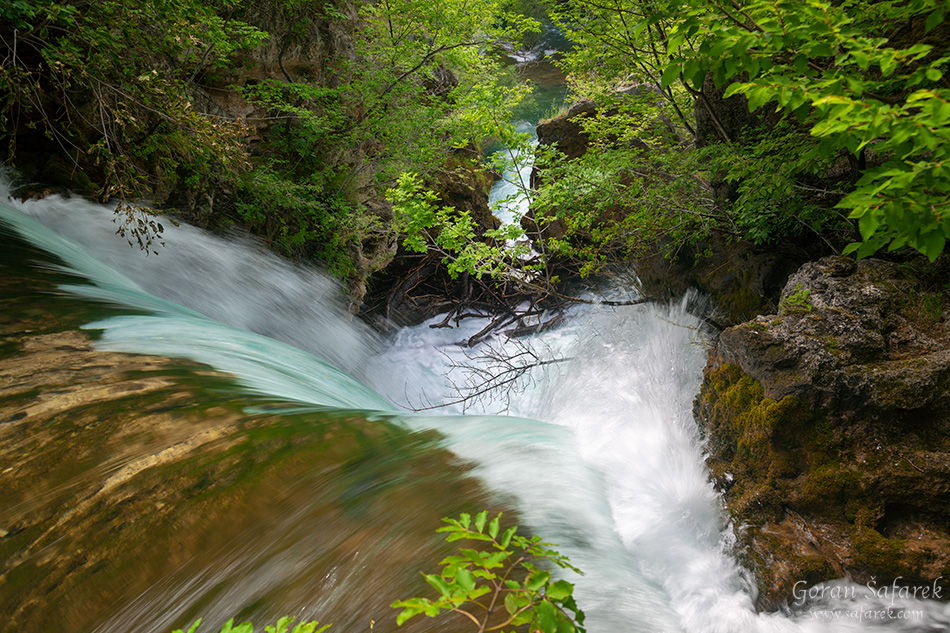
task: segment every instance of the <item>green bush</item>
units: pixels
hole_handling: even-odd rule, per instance
[[[470,620],[479,632],[512,630],[518,626],[529,625],[529,630],[547,633],[584,633],[584,615],[574,601],[572,584],[564,580],[554,580],[545,566],[550,564],[579,573],[568,560],[536,536],[529,538],[518,535],[516,525],[501,532],[500,514],[488,522],[486,512],[482,511],[473,519],[463,512],[458,519],[442,519],[447,524],[438,530],[445,533],[449,542],[464,540],[482,544],[482,549],[460,547],[459,553],[443,559],[441,573],[424,575],[426,581],[440,594],[434,600],[420,597],[394,602],[392,607],[402,609],[397,618],[398,625],[419,614],[434,618],[443,612],[454,612]]]

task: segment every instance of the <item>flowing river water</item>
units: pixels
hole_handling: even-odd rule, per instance
[[[113,209],[76,199],[11,202],[5,190],[0,195],[0,258],[9,287],[3,325],[34,348],[44,336],[58,354],[87,353],[98,362],[93,375],[65,367],[73,382],[110,383],[110,395],[51,417],[38,428],[29,426],[48,403],[73,393],[69,378],[42,367],[63,384],[18,389],[12,378],[1,404],[22,410],[0,424],[0,552],[6,561],[0,578],[1,631],[64,630],[162,632],[204,616],[208,632],[232,615],[262,621],[285,613],[334,623],[334,631],[396,630],[390,601],[428,592],[417,571],[431,571],[447,550],[434,534],[442,515],[504,509],[510,518],[557,545],[586,575],[567,574],[592,633],[665,632],[950,631],[950,612],[944,604],[875,595],[841,582],[807,605],[790,595],[787,613],[755,613],[753,582],[732,556],[731,531],[705,469],[702,437],[691,413],[709,343],[700,320],[682,303],[577,309],[562,327],[515,343],[496,336],[493,350],[530,351],[539,359],[555,359],[513,385],[507,396],[417,414],[406,409],[455,399],[454,384],[464,383],[473,352],[456,345],[484,326],[473,319],[451,329],[405,328],[385,340],[345,314],[337,286],[318,271],[281,260],[246,238],[215,236],[187,225],[167,226],[159,255],[147,255],[114,235]],[[55,434],[68,447],[48,455]],[[440,631],[467,629],[459,622],[439,624]],[[425,631],[429,624],[416,621],[403,629]],[[4,364],[19,356],[0,346]],[[9,484],[23,468],[33,474]],[[115,377],[111,362],[127,367]]]
[[[905,605],[908,618],[821,617],[822,604],[791,614],[756,614],[750,580],[730,554],[730,531],[704,468],[702,439],[690,412],[706,354],[702,323],[681,304],[578,310],[564,327],[526,340],[539,356],[570,360],[549,365],[516,388],[507,417],[487,415],[498,402],[487,402],[464,415],[407,413],[400,405],[451,399],[446,358],[464,359],[457,342],[482,326],[475,322],[452,329],[406,328],[384,341],[343,313],[335,285],[315,270],[286,263],[245,239],[213,236],[190,226],[168,227],[160,254],[147,256],[112,234],[112,209],[82,201],[55,197],[1,207],[7,243],[29,243],[35,267],[58,274],[53,301],[101,305],[101,313],[80,326],[95,337],[96,350],[184,359],[236,377],[237,385],[217,388],[215,399],[236,401],[240,416],[269,415],[294,420],[295,446],[339,444],[343,468],[332,469],[306,449],[271,482],[265,462],[252,487],[177,565],[139,584],[133,564],[121,586],[105,585],[95,602],[76,590],[86,609],[72,605],[58,617],[85,622],[88,631],[161,631],[203,614],[213,624],[231,615],[272,615],[280,609],[337,623],[339,630],[366,630],[370,611],[380,629],[392,630],[387,614],[366,606],[396,584],[401,591],[425,591],[410,579],[419,565],[432,565],[441,551],[429,541],[400,536],[400,531],[423,533],[436,527],[440,515],[484,507],[513,509],[521,523],[559,546],[586,575],[571,578],[591,632],[662,631],[710,632],[844,630],[946,630],[947,609],[936,602]],[[166,535],[143,535],[141,561],[147,568],[149,547],[159,547],[158,559],[168,559]],[[838,611],[868,610],[882,598],[856,596]],[[29,591],[7,571],[0,592]],[[129,477],[133,483],[151,472],[147,462]],[[115,419],[131,421],[137,412],[116,408]],[[188,520],[173,529],[189,531]],[[325,418],[335,416],[329,432]],[[434,546],[435,556],[420,553]]]

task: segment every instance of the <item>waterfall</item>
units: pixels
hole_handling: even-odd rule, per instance
[[[471,321],[453,329],[405,328],[385,343],[345,314],[335,285],[317,270],[284,262],[243,237],[213,235],[186,225],[168,227],[159,255],[145,255],[112,234],[112,209],[80,200],[55,197],[0,206],[0,223],[57,257],[77,282],[59,286],[63,293],[126,308],[126,313],[90,322],[85,327],[102,333],[96,343],[99,349],[192,359],[236,376],[248,392],[298,404],[296,410],[359,410],[415,431],[433,430],[443,435],[447,445],[501,499],[513,502],[527,525],[566,554],[587,575],[571,578],[591,633],[663,632],[714,633],[722,632],[855,631],[875,627],[890,631],[948,630],[950,611],[946,605],[924,601],[900,603],[914,618],[855,618],[879,604],[881,598],[857,592],[847,602],[828,602],[791,614],[755,614],[750,579],[731,555],[730,529],[704,467],[702,442],[691,412],[706,354],[702,324],[685,304],[578,309],[563,327],[526,340],[540,358],[565,358],[528,375],[510,403],[509,416],[493,416],[493,402],[471,413],[411,413],[398,405],[438,402],[453,397],[444,355],[465,362],[457,342],[482,326]],[[273,574],[290,573],[292,562],[273,560]],[[136,603],[155,601],[142,595]],[[827,616],[835,608],[844,616]],[[200,582],[186,590],[201,591]],[[493,345],[512,345],[499,338]]]

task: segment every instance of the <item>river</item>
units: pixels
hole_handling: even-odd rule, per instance
[[[707,334],[685,299],[668,305],[576,308],[560,328],[514,342],[498,334],[474,351],[457,345],[484,326],[472,318],[453,328],[408,327],[385,339],[346,314],[338,285],[315,269],[283,261],[246,237],[213,235],[186,225],[166,225],[165,246],[150,256],[114,235],[113,209],[74,198],[16,202],[3,189],[0,217],[4,275],[18,280],[5,310],[7,339],[37,344],[44,335],[63,360],[90,340],[97,368],[92,374],[65,366],[61,385],[7,385],[6,406],[22,410],[0,424],[1,446],[26,445],[21,453],[0,450],[0,551],[6,560],[0,579],[0,603],[9,611],[0,631],[68,630],[162,632],[204,616],[208,632],[233,615],[261,622],[285,613],[334,623],[334,631],[396,630],[390,601],[428,592],[417,571],[430,571],[447,550],[434,534],[441,516],[497,509],[558,546],[585,575],[566,573],[592,633],[668,632],[929,631],[950,630],[950,612],[944,604],[874,595],[841,581],[807,604],[791,595],[786,613],[761,614],[754,611],[754,582],[732,556],[732,531],[705,470],[702,438],[691,412],[706,357]],[[496,396],[417,413],[409,410],[455,400],[481,356],[525,353],[534,361],[552,361],[526,373]],[[63,407],[63,415],[45,418],[37,411],[79,383],[116,380],[109,397]],[[51,428],[71,447],[50,455],[48,447],[28,444]],[[177,359],[175,365],[129,366],[125,354]],[[529,164],[506,174],[513,183],[528,178]],[[501,183],[492,200],[508,198],[518,187]],[[609,292],[629,297],[634,290],[617,286]],[[419,620],[404,629],[423,631],[427,624]],[[466,631],[458,622],[440,629]],[[106,490],[122,493],[104,502]]]
[[[512,508],[522,524],[558,545],[586,575],[572,578],[591,633],[639,631],[690,632],[856,630],[878,625],[890,630],[946,630],[947,607],[936,603],[914,603],[901,612],[915,616],[864,621],[846,614],[868,611],[879,600],[859,597],[837,605],[838,616],[823,615],[829,604],[816,604],[793,615],[754,613],[752,582],[731,555],[731,532],[704,468],[702,439],[691,413],[705,358],[706,334],[685,304],[579,309],[561,328],[524,340],[539,358],[567,359],[533,372],[511,392],[506,416],[486,415],[499,408],[498,400],[475,403],[466,413],[410,414],[404,407],[452,399],[452,381],[446,378],[450,358],[465,365],[465,351],[455,344],[482,327],[474,320],[452,329],[406,328],[385,341],[344,313],[337,286],[316,270],[282,261],[246,238],[214,236],[186,225],[168,227],[159,255],[146,255],[113,235],[112,209],[80,200],[54,197],[39,201],[11,202],[2,209],[5,232],[33,244],[39,265],[73,281],[58,280],[55,301],[101,305],[101,316],[82,323],[98,350],[186,359],[237,377],[227,396],[250,418],[261,413],[295,420],[336,412],[335,431],[321,435],[321,444],[339,438],[342,466],[327,480],[308,471],[325,467],[305,460],[278,467],[283,483],[268,482],[268,496],[253,487],[226,519],[232,523],[265,521],[252,531],[208,530],[176,572],[144,585],[128,579],[129,594],[113,582],[79,619],[91,630],[160,631],[202,614],[214,625],[231,614],[272,617],[280,608],[337,624],[341,631],[368,627],[366,614],[354,606],[390,583],[412,588],[413,566],[433,563],[418,552],[432,541],[402,542],[399,530],[435,530],[440,515],[491,507]],[[353,523],[322,498],[343,485],[346,513],[373,515]],[[447,449],[450,453],[427,465],[421,478],[408,464]],[[392,630],[391,614],[372,612],[380,630]],[[0,592],[19,591],[8,568]],[[117,408],[118,423],[137,414]],[[498,348],[513,344],[498,337],[490,342]],[[383,527],[367,532],[365,520]],[[347,543],[356,529],[361,543]],[[267,480],[266,467],[256,477]]]

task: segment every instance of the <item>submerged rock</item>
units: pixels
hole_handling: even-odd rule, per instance
[[[813,583],[846,576],[860,583],[924,585],[950,575],[950,510],[945,503],[950,493],[950,340],[940,280],[947,280],[946,271],[874,260],[855,261],[842,257],[829,257],[806,265],[788,279],[777,312],[725,330],[711,355],[695,410],[707,436],[711,472],[735,521],[740,556],[755,571],[760,590],[759,607],[772,610],[791,600],[795,582]]]
[[[421,631],[428,625],[420,619],[397,628],[391,603],[420,591],[419,570],[431,570],[452,548],[435,532],[441,516],[489,503],[486,493],[432,432],[412,432],[389,420],[348,411],[302,410],[299,402],[285,403],[247,393],[231,376],[189,361],[97,350],[93,331],[78,331],[79,326],[120,310],[65,295],[58,285],[76,280],[52,263],[57,260],[0,228],[0,486],[0,632],[87,631],[162,632],[188,626],[201,616],[204,630],[218,631],[229,618],[270,623],[285,614],[331,622],[342,630],[366,630],[374,620],[376,632]],[[446,630],[462,632],[468,628],[460,621]]]

